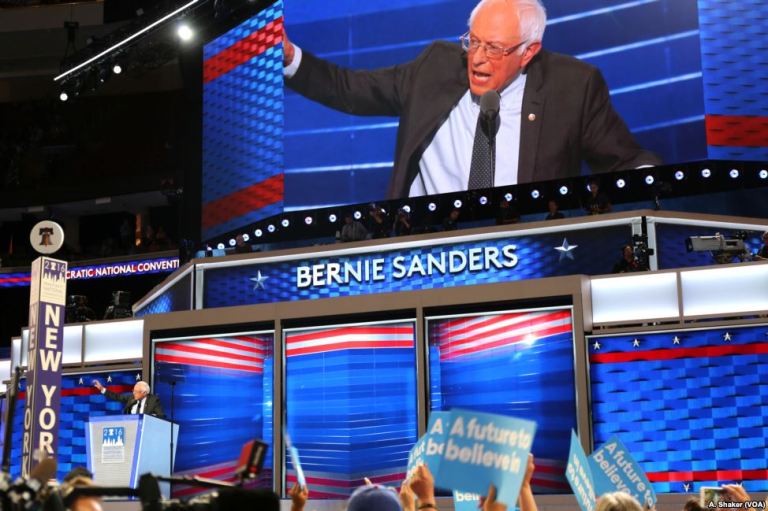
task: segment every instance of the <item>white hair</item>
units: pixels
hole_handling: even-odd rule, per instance
[[[148,383],[144,381],[140,381],[136,382],[135,386],[138,386],[143,389],[143,391],[147,393],[148,395],[150,392],[150,387]]]
[[[520,55],[532,43],[542,41],[547,22],[546,11],[540,0],[500,0],[514,6],[517,10],[520,23],[520,36],[526,43],[519,51]],[[470,28],[478,12],[486,5],[493,2],[498,2],[499,0],[480,0],[471,13],[468,22]]]
[[[596,511],[643,511],[643,509],[639,502],[633,497],[627,493],[619,491],[617,492],[607,493],[600,496],[597,503]]]

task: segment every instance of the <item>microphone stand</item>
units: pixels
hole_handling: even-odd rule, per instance
[[[170,434],[170,450],[169,455],[170,459],[169,472],[169,479],[172,479],[173,474],[174,456],[174,448],[173,427],[175,423],[175,392],[176,380],[172,379],[169,383],[171,387],[171,399],[170,403],[171,407],[170,413],[171,417]],[[169,480],[169,497],[172,497],[173,480]]]
[[[496,154],[496,143],[495,143],[497,131],[498,112],[493,112],[494,115],[488,115],[486,119],[488,132],[488,136],[490,155],[491,187],[491,188],[495,187]]]

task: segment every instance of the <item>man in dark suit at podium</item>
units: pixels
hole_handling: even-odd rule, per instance
[[[135,384],[131,395],[126,394],[122,395],[109,390],[101,384],[98,380],[94,380],[93,385],[104,395],[109,399],[119,401],[125,405],[123,411],[124,414],[146,414],[155,416],[159,418],[164,418],[163,410],[159,399],[157,396],[150,394],[150,387],[145,381],[139,381]]]

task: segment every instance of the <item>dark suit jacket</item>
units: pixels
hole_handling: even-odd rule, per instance
[[[164,413],[159,398],[155,395],[149,393],[146,397],[146,402],[144,408],[144,414],[155,416],[159,418],[164,418]],[[119,401],[124,404],[123,413],[126,414],[131,414],[131,409],[135,401],[132,394],[119,394],[107,389],[104,394],[109,399]]]
[[[543,50],[528,64],[522,111],[518,179],[522,183],[580,175],[582,160],[586,161],[595,173],[662,163],[655,155],[644,150],[637,144],[623,121],[612,108],[604,79],[597,68],[571,57]],[[408,63],[378,70],[346,70],[303,51],[301,64],[295,75],[286,81],[286,85],[307,97],[335,109],[352,114],[400,117],[393,171],[388,190],[388,198],[407,197],[412,182],[418,174],[421,156],[442,124],[469,87],[466,66],[466,55],[456,43],[434,42],[414,60]]]

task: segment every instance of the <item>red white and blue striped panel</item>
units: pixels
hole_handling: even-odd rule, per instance
[[[159,362],[175,363],[195,366],[228,369],[259,373],[263,372],[264,360],[271,348],[271,340],[248,336],[238,336],[234,337],[215,337],[190,340],[161,342],[157,344],[155,360]]]
[[[352,326],[332,328],[305,333],[286,334],[286,356],[288,357],[353,349],[411,348],[413,348],[415,334],[413,324],[403,324],[380,326]]]
[[[441,361],[453,359],[464,356],[475,355],[496,349],[501,349],[517,343],[531,343],[538,340],[560,334],[572,332],[571,310],[556,310],[554,311],[539,311],[461,318],[443,323],[438,328],[435,334],[439,337],[440,355]]]

